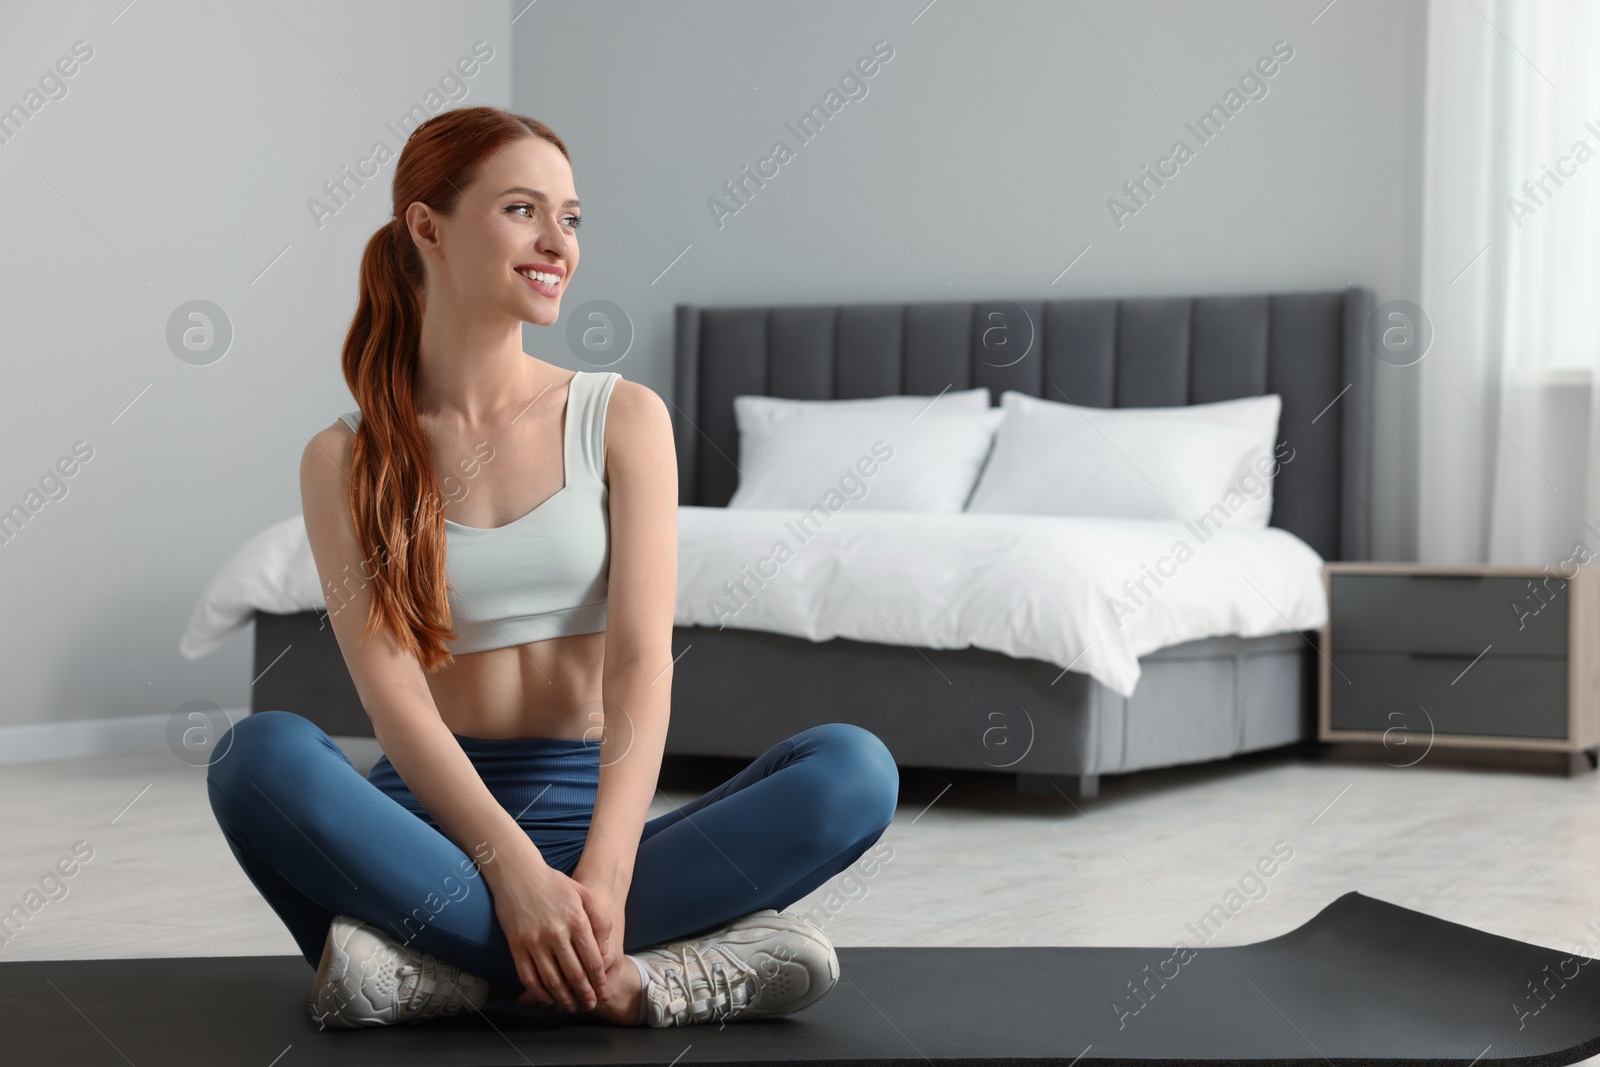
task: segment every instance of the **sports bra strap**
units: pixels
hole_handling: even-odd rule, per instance
[[[573,484],[597,485],[604,482],[604,441],[606,417],[610,394],[620,376],[615,372],[592,372],[578,371],[572,380],[567,410],[569,447],[576,446],[576,452],[569,457],[568,477],[574,479]]]

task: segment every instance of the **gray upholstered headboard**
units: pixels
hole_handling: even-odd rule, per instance
[[[1004,389],[1094,407],[1171,406],[1277,393],[1283,401],[1279,438],[1295,450],[1276,478],[1272,524],[1296,534],[1327,560],[1356,560],[1368,556],[1371,465],[1371,356],[1364,351],[1363,332],[1372,303],[1371,290],[1354,287],[1345,290],[1222,296],[708,308],[682,304],[676,307],[674,424],[682,504],[724,506],[737,486],[738,435],[731,400],[745,394],[814,399],[936,394],[943,390],[989,387],[993,404]],[[995,344],[997,326],[1004,327],[1004,345]]]

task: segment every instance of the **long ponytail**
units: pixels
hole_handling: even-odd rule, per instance
[[[438,493],[430,443],[418,419],[415,390],[423,311],[421,259],[404,220],[405,209],[419,201],[448,216],[459,206],[461,188],[470,185],[482,163],[507,143],[526,136],[542,137],[571,159],[564,144],[544,123],[487,106],[446,111],[418,125],[399,154],[393,185],[394,215],[368,241],[361,260],[358,304],[342,349],[342,374],[362,413],[351,457],[350,512],[363,555],[362,572],[372,571],[370,608],[361,637],[385,630],[430,672],[453,661],[445,642],[459,635],[451,628],[442,494]]]

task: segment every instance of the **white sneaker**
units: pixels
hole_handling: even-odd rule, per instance
[[[312,1018],[325,1027],[346,1029],[419,1022],[439,1016],[456,1016],[467,1008],[480,1009],[490,996],[490,982],[402,943],[383,930],[342,913],[333,919],[313,982],[309,1004]]]
[[[834,946],[818,927],[803,918],[766,908],[703,936],[657,945],[634,954],[653,975],[645,993],[645,1026],[662,1027],[742,1018],[762,1018],[795,1013],[820,999],[837,983],[840,968]]]

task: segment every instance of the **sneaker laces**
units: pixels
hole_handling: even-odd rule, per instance
[[[663,983],[669,995],[674,995],[681,1008],[670,1001],[666,1008],[676,1024],[682,1025],[691,1018],[696,1023],[729,1019],[750,1006],[759,987],[754,969],[714,943],[700,947],[691,943],[676,951],[665,949],[657,950],[680,965],[666,967]],[[738,975],[739,988],[746,993],[743,1003],[736,1004],[734,981],[728,974],[729,969]],[[696,998],[697,987],[708,995]],[[709,952],[722,959],[708,959]]]
[[[420,963],[410,962],[399,965],[396,971],[397,983],[396,998],[402,1002],[407,1013],[419,1017],[428,1017],[439,1009],[449,1010],[452,994],[441,989],[441,978],[455,987],[450,974],[455,968],[444,964],[428,954],[420,953]]]

